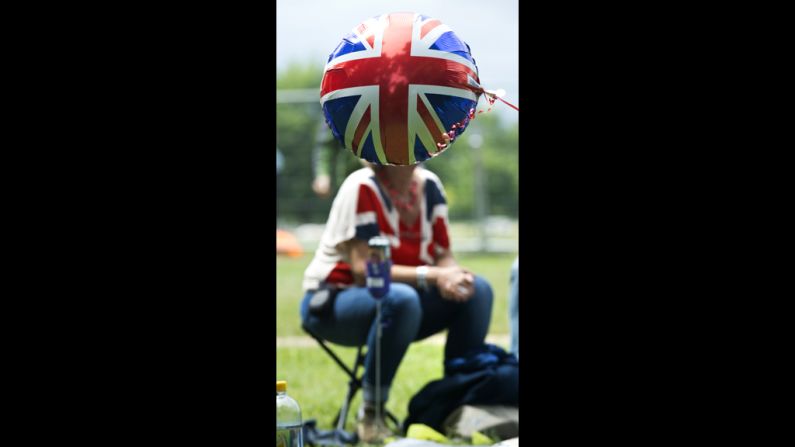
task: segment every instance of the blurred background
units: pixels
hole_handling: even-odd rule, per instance
[[[277,140],[277,251],[277,354],[277,378],[288,381],[288,393],[295,397],[304,410],[305,419],[316,419],[321,427],[328,428],[345,395],[347,378],[327,355],[301,330],[298,309],[302,297],[301,278],[319,241],[336,190],[348,172],[358,167],[356,157],[347,150],[334,150],[329,129],[320,127],[322,113],[319,102],[319,88],[325,61],[346,33],[367,18],[389,12],[416,12],[439,19],[469,45],[479,70],[481,84],[488,89],[505,89],[505,99],[519,108],[518,0],[500,0],[489,2],[436,0],[426,1],[344,0],[333,2],[298,0],[277,0]],[[507,298],[510,267],[518,252],[519,175],[518,170],[518,112],[498,101],[490,113],[478,114],[461,137],[443,153],[423,164],[441,178],[447,192],[452,248],[460,264],[486,277],[491,282],[495,295],[489,341],[508,348]],[[405,417],[408,399],[430,381],[441,378],[444,334],[411,346],[395,378],[388,408],[400,418]],[[319,171],[328,171],[330,182],[327,196],[312,189]],[[346,363],[354,359],[354,349],[338,349]],[[485,98],[480,99],[479,107],[488,108]]]

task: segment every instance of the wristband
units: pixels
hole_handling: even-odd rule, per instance
[[[426,278],[428,271],[428,266],[418,266],[416,269],[416,273],[417,277],[416,278],[418,287],[424,290],[428,290],[428,286]]]

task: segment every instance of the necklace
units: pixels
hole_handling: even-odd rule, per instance
[[[379,175],[379,178],[396,207],[400,210],[407,211],[411,210],[417,201],[418,196],[417,192],[418,186],[416,180],[412,178],[407,194],[402,194],[389,183],[383,175]]]

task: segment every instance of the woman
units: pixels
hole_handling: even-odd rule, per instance
[[[312,169],[313,173],[312,190],[319,198],[328,198],[343,178],[368,163],[365,160],[350,156],[349,152],[342,146],[329,130],[325,120],[321,120],[317,129],[312,155]]]
[[[389,166],[372,165],[354,172],[343,182],[334,200],[323,236],[314,258],[305,271],[303,286],[305,293],[300,312],[305,326],[319,336],[334,343],[347,346],[368,345],[363,384],[363,403],[357,416],[357,429],[361,442],[374,442],[390,435],[382,420],[375,420],[376,409],[387,401],[392,380],[410,343],[447,329],[445,359],[462,356],[470,349],[481,346],[488,331],[492,305],[492,289],[485,280],[458,266],[451,252],[448,236],[446,199],[441,182],[435,174],[418,166]],[[392,262],[390,291],[382,300],[381,379],[380,403],[376,401],[375,384],[376,303],[365,286],[368,239],[378,235],[390,238]],[[310,302],[317,291],[322,289],[337,290],[334,300],[326,311],[310,311]]]

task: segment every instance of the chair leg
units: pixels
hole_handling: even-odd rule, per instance
[[[344,431],[344,429],[351,403],[356,393],[362,386],[362,379],[357,377],[359,368],[363,365],[364,359],[364,355],[362,355],[362,346],[359,346],[357,350],[356,360],[350,375],[351,378],[345,399],[343,403],[342,407],[338,413],[336,424],[337,428]]]
[[[386,418],[390,420],[394,426],[395,429],[399,434],[403,435],[401,425],[396,417],[388,410],[386,410],[385,413]]]
[[[339,411],[336,423],[337,428],[344,431],[351,402],[358,388],[356,388],[352,381],[351,381],[344,401],[340,410]]]
[[[331,349],[325,344],[323,340],[306,327],[302,328],[318,342],[321,347],[340,367],[350,378],[345,399],[332,425],[341,430],[344,431],[345,424],[351,403],[358,389],[362,387],[362,378],[357,376],[359,368],[363,366],[365,357],[362,353],[363,346],[358,346],[355,362],[353,368],[349,369]]]
[[[350,370],[339,358],[325,343],[322,339],[307,329],[305,328],[303,329],[311,335],[319,344],[326,352],[346,373],[350,378],[355,378],[355,373]],[[358,356],[357,359],[358,362]]]

